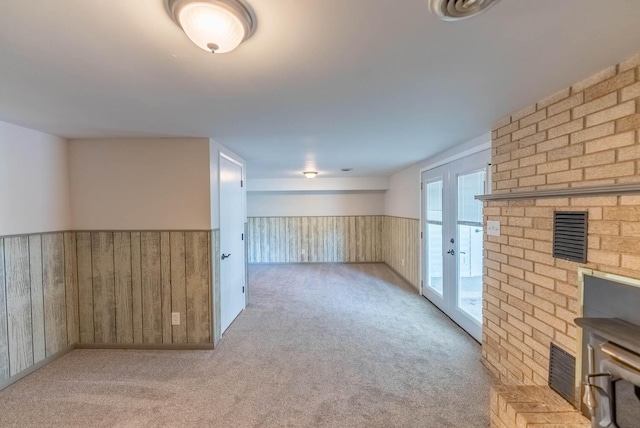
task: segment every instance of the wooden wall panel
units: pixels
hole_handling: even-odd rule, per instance
[[[162,327],[163,343],[172,343],[172,335],[171,314],[172,310],[171,297],[171,253],[170,232],[160,232],[161,246],[161,281],[162,285],[161,308]]]
[[[167,232],[63,232],[0,238],[0,382],[19,374],[36,363],[65,349],[72,343],[140,344],[145,343],[170,344],[211,343],[213,335],[211,298],[219,305],[219,296],[211,296],[212,281],[219,283],[219,267],[212,257],[212,251],[219,251],[219,231],[214,240],[208,231]],[[276,245],[286,244],[286,220],[277,222]],[[171,312],[181,313],[181,325],[171,326]]]
[[[9,364],[9,351],[7,333],[6,293],[5,276],[4,239],[0,239],[0,381],[3,381],[9,378],[10,369]]]
[[[268,240],[271,250],[269,253],[269,262],[279,259],[281,250],[279,246],[279,239],[280,231],[278,225],[278,218],[269,218],[267,221],[269,225],[268,228],[269,240]]]
[[[210,264],[208,247],[209,247],[208,233],[204,232],[187,232],[185,236],[186,280],[187,312],[186,316],[188,328],[187,338],[189,343],[203,343],[210,342],[211,338],[210,333],[210,298],[209,294],[210,284],[209,278]]]
[[[221,317],[220,294],[220,231],[217,229],[212,231],[211,236],[211,247],[210,247],[212,254],[211,258],[212,262],[211,268],[211,272],[213,276],[212,284],[212,288],[214,292],[213,299],[213,321],[214,328],[212,341],[216,346],[222,337],[221,326]]]
[[[77,232],[76,237],[78,278],[79,319],[80,343],[95,343],[94,324],[93,289],[92,254],[91,232]]]
[[[132,275],[131,240],[131,232],[115,232],[113,240],[114,246],[114,266],[115,288],[115,307],[116,339],[117,343],[134,343],[133,326],[133,308]]]
[[[219,231],[213,241],[209,232],[61,232],[5,237],[0,237],[0,382],[19,375],[37,363],[66,349],[74,343],[140,344],[145,343],[212,343],[211,280],[217,281],[219,290],[219,265],[211,257],[212,250],[219,257]],[[286,224],[284,220],[278,222],[277,246],[286,241]],[[171,312],[181,312],[181,326],[171,326]],[[219,307],[219,295],[215,298]]]
[[[419,220],[382,216],[349,216],[347,217],[297,217],[275,218],[248,218],[248,250],[250,263],[347,262],[385,262],[395,270],[418,290],[419,284]],[[283,224],[286,238],[281,240]],[[279,238],[262,240],[263,236]]]
[[[349,249],[348,254],[349,255],[348,262],[357,262],[357,256],[358,252],[357,249],[358,245],[357,236],[356,221],[356,217],[352,216],[347,217],[348,227],[348,245]]]
[[[176,231],[146,232],[76,232],[80,334],[80,343],[139,344],[145,343],[154,344],[211,343],[210,308],[210,269],[209,232]],[[182,323],[178,326],[171,326],[171,312],[180,312]],[[191,305],[187,304],[188,288],[192,299]],[[191,245],[188,258],[185,247],[187,243]]]
[[[78,284],[77,251],[77,237],[75,232],[66,232],[64,235],[64,252],[65,274],[65,288],[67,331],[67,344],[70,345],[79,342],[79,309]]]
[[[310,248],[309,250],[310,236],[309,238],[310,232],[309,223],[310,219],[307,217],[300,217],[300,227],[299,231],[300,235],[300,262],[310,262]]]
[[[394,217],[385,217],[383,229],[384,236],[383,240],[385,243],[383,256],[386,263],[419,291],[419,245],[420,241],[419,236],[419,220]]]
[[[161,260],[160,262],[161,251],[160,232],[141,232],[141,262],[142,296],[143,336],[144,343],[154,343],[158,344],[163,342],[162,327],[162,295],[161,272]]]
[[[355,236],[356,242],[356,262],[362,262],[366,261],[365,255],[366,251],[365,246],[365,228],[364,219],[358,217],[355,219],[356,223],[356,238]]]
[[[115,293],[115,275],[114,256],[113,233],[109,232],[94,232],[92,235],[92,253],[94,316],[95,343],[116,343]]]
[[[307,245],[308,261],[313,263],[318,262],[317,251],[317,245],[319,236],[317,217],[308,217],[307,220],[308,227],[307,230]]]
[[[172,339],[173,343],[187,343],[187,322],[186,315],[187,311],[186,302],[186,278],[185,270],[186,266],[185,245],[185,232],[170,232],[170,256],[171,294],[171,306],[173,312],[179,312],[181,315],[181,324],[176,326],[172,326]]]
[[[33,337],[31,315],[31,301],[29,267],[29,241],[27,235],[18,237],[5,238],[4,248],[5,252],[5,266],[6,300],[8,318],[7,322],[10,375],[13,376],[33,365]]]
[[[384,220],[383,216],[354,216],[350,217],[278,217],[248,218],[248,251],[250,263],[288,263],[311,262],[315,263],[332,262],[382,262],[384,258],[382,241]]]
[[[68,341],[67,336],[65,285],[64,262],[64,241],[62,233],[42,234],[43,276],[44,302],[45,328],[45,348],[47,357],[57,353],[67,348]]]
[[[43,278],[42,239],[40,235],[31,235],[29,238],[29,265],[31,296],[31,311],[33,335],[33,358],[35,364],[46,358],[45,345],[44,305]]]
[[[132,293],[133,331],[134,343],[143,343],[143,309],[142,286],[142,272],[141,249],[141,232],[131,232],[131,258],[132,280]]]

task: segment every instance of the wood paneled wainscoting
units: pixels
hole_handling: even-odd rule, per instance
[[[80,343],[117,344],[168,344],[211,343],[210,278],[210,233],[203,231],[151,231],[147,232],[77,232],[80,323]],[[181,324],[172,327],[171,312],[180,312]]]
[[[64,352],[77,341],[79,333],[78,302],[78,288],[76,278],[76,256],[75,233],[54,233],[27,235],[0,238],[0,386],[9,379],[48,359]]]
[[[211,290],[219,288],[218,258],[211,256],[219,253],[219,230],[209,231],[102,231],[58,232],[0,237],[0,389],[75,347],[102,347],[107,346],[168,348],[175,347],[211,348],[213,341],[212,321],[214,315]],[[180,312],[180,325],[172,326],[171,312]]]
[[[419,220],[384,216],[336,216],[334,217],[249,217],[248,222],[248,263],[366,263],[383,262],[387,264],[418,290],[419,280]]]
[[[398,273],[417,290],[419,291],[420,287],[420,261],[419,263],[420,251],[419,247],[420,241],[419,220],[416,219],[385,216],[384,225],[383,241],[384,261],[387,265]]]
[[[330,262],[383,262],[382,244],[383,216],[344,216],[342,217],[249,217],[248,225],[249,263],[307,263]]]

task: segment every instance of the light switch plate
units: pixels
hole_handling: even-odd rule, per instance
[[[180,313],[178,312],[172,312],[171,317],[173,327],[174,326],[180,325]]]
[[[487,221],[487,227],[486,225],[487,235],[492,236],[499,236],[501,235],[500,226],[500,222],[498,221]]]

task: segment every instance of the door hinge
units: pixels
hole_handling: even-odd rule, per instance
[[[241,234],[241,240],[244,240],[244,234]]]
[[[423,189],[423,184],[421,181],[421,186],[420,187],[422,191]]]
[[[245,292],[245,288],[243,285],[242,289],[243,295]]]
[[[421,232],[420,235],[420,239],[424,239],[423,236],[423,232]]]
[[[243,180],[241,180],[241,187],[243,187]]]

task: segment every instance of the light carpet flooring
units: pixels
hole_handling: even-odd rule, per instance
[[[161,426],[194,427],[206,426],[221,427],[488,427],[490,376],[480,362],[480,346],[383,264],[341,265],[311,265],[255,265],[250,267],[251,304],[228,329],[220,345],[213,351],[76,350],[0,393],[0,426],[93,426],[146,427]]]

